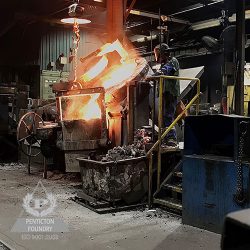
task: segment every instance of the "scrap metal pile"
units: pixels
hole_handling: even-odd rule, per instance
[[[135,134],[135,139],[133,144],[115,147],[112,149],[108,150],[108,153],[102,159],[103,162],[117,161],[122,160],[145,156],[146,154],[145,148],[145,144],[150,141],[151,138],[149,137],[148,132],[144,129],[138,129]]]

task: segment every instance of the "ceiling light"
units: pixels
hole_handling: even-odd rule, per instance
[[[61,19],[61,22],[68,24],[74,24],[76,21],[79,25],[83,24],[86,24],[91,22],[90,20],[83,18],[84,11],[84,7],[79,4],[79,0],[74,0],[72,4],[68,7],[68,13],[69,17]]]
[[[74,24],[75,20],[79,25],[83,24],[87,24],[92,22],[91,21],[87,19],[81,18],[63,18],[65,19],[61,19],[61,23],[62,22],[66,24]]]

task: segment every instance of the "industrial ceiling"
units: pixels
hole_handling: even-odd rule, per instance
[[[225,2],[230,2],[230,0],[223,1],[223,0],[153,0],[124,0],[127,8],[131,8],[132,12],[128,16],[125,27],[127,36],[134,42],[137,47],[142,47],[144,52],[149,50],[150,46],[148,37],[159,34],[159,26],[166,26],[169,31],[169,39],[172,45],[185,46],[196,43],[198,39],[205,35],[212,35],[218,39],[222,31],[220,24],[223,15],[221,11],[225,8]],[[41,1],[27,0],[11,0],[7,1],[2,1],[0,11],[0,39],[7,42],[0,44],[3,50],[3,45],[9,44],[10,39],[14,40],[19,39],[24,41],[28,39],[32,39],[36,40],[35,34],[30,38],[30,30],[46,30],[46,26],[62,26],[60,19],[67,16],[68,6],[74,1],[68,0],[45,0]],[[78,0],[85,8],[85,15],[92,20],[91,24],[84,25],[83,28],[100,33],[105,33],[105,14],[106,0]],[[250,9],[250,0],[246,0],[246,9]],[[165,16],[166,23],[160,16]],[[231,23],[236,19],[232,16]],[[247,18],[250,18],[250,13],[247,13]],[[248,26],[246,33],[250,33]]]
[[[170,16],[169,23],[185,24],[185,22],[190,24],[201,21],[213,18],[219,18],[221,15],[221,11],[224,7],[224,0],[177,0],[173,1],[169,0],[153,0],[155,1],[147,0],[125,0],[128,9],[131,5],[133,10],[138,10],[152,13],[156,15],[160,14]],[[67,14],[67,7],[74,1],[68,0],[52,0],[54,1],[46,0],[41,1],[27,0],[10,0],[8,1],[1,1],[0,16],[1,25],[0,26],[0,35],[6,32],[16,25],[25,26],[37,22],[47,22],[56,23]],[[98,24],[97,14],[105,10],[105,0],[79,0],[80,4],[84,5],[85,9],[85,15],[92,16],[93,20],[94,20],[92,25]],[[129,24],[137,21],[138,23],[145,24],[150,23],[150,16],[145,15],[140,17],[130,14],[127,20],[129,27]],[[250,0],[247,0],[247,9],[250,5]],[[156,23],[156,18],[153,18],[153,23]]]

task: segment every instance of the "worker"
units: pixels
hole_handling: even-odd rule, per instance
[[[165,128],[169,127],[174,120],[176,109],[177,103],[177,99],[180,94],[180,87],[179,80],[168,79],[164,79],[163,88],[163,125]],[[156,75],[179,76],[179,64],[178,60],[174,57],[172,57],[168,45],[164,43],[156,46],[154,51],[156,62],[161,64],[160,69],[154,74]],[[162,147],[177,147],[177,137],[175,128],[173,128],[167,135],[164,139],[162,143]]]

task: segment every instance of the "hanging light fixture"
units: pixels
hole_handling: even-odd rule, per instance
[[[84,24],[91,23],[91,21],[89,19],[83,18],[84,11],[84,7],[80,6],[79,4],[79,0],[74,0],[73,3],[69,7],[68,13],[69,17],[61,19],[61,22],[68,24],[74,24],[76,21],[79,25]]]
[[[91,21],[87,19],[79,18],[63,18],[65,19],[61,19],[61,23],[62,22],[66,24],[74,24],[74,20],[75,21],[80,25],[82,24],[86,24],[91,23]]]

